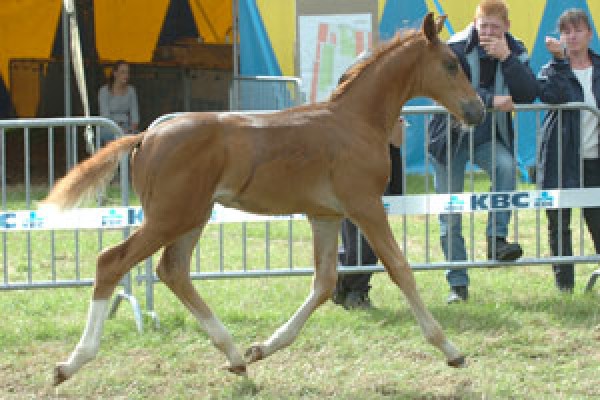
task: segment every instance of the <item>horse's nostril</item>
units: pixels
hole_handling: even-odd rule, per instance
[[[485,117],[485,109],[480,102],[467,102],[462,105],[464,116],[465,122],[471,125],[477,125],[482,123]]]

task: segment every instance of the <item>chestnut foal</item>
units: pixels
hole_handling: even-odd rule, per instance
[[[294,108],[270,114],[188,113],[139,134],[120,138],[74,168],[54,188],[44,202],[51,207],[66,209],[76,206],[85,194],[93,193],[115,173],[120,157],[131,153],[133,185],[143,207],[144,219],[140,227],[122,243],[104,250],[98,257],[95,282],[86,327],[78,344],[66,362],[56,364],[54,380],[56,385],[68,379],[97,355],[110,297],[121,278],[137,263],[164,248],[157,270],[158,276],[193,314],[214,344],[228,359],[228,369],[237,374],[246,374],[247,364],[263,359],[292,343],[313,311],[330,298],[337,279],[336,268],[337,242],[341,219],[347,217],[359,226],[385,267],[392,280],[404,293],[426,339],[443,352],[450,366],[463,366],[464,357],[445,335],[420,298],[411,269],[393,237],[381,199],[390,171],[388,147],[392,130],[404,103],[414,96],[428,96],[441,104],[466,124],[479,124],[484,116],[484,107],[464,75],[454,53],[438,38],[445,16],[434,20],[431,13],[424,17],[421,29],[402,33],[376,49],[370,57],[350,70],[347,80],[336,89],[328,101]],[[214,202],[255,213],[272,214],[304,213],[309,219],[313,232],[315,273],[312,288],[306,300],[293,316],[264,342],[252,345],[242,356],[228,331],[198,294],[189,277],[189,264],[192,251],[210,215]]]

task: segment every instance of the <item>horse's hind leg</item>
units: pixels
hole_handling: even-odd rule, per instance
[[[228,370],[237,374],[246,375],[246,364],[233,342],[232,336],[201,298],[191,282],[189,269],[191,254],[201,232],[203,228],[198,228],[185,234],[165,248],[156,272],[160,278],[173,292],[198,320],[201,326],[208,335],[215,346],[226,355],[229,362]]]
[[[147,224],[143,224],[139,229],[134,232],[131,236],[121,243],[105,250],[98,256],[96,274],[93,295],[88,314],[88,318],[85,329],[79,342],[67,361],[57,364],[54,373],[54,385],[57,385],[68,379],[74,374],[85,364],[95,358],[98,351],[104,322],[107,318],[108,304],[109,299],[121,278],[138,262],[148,257],[158,250],[164,242],[161,238],[149,229]]]
[[[452,343],[448,341],[440,326],[427,309],[418,293],[413,273],[406,259],[399,248],[394,238],[387,220],[383,206],[379,198],[367,204],[361,204],[360,210],[364,210],[351,216],[354,221],[360,228],[378,256],[382,261],[393,282],[402,290],[427,340],[442,351],[446,356],[450,366],[458,367],[464,365],[464,358]]]
[[[341,218],[310,218],[313,235],[315,273],[311,292],[303,304],[287,322],[275,331],[269,339],[262,344],[255,344],[247,350],[245,355],[249,362],[254,362],[260,360],[289,345],[294,341],[303,326],[314,310],[330,298],[335,287],[337,276],[336,266],[337,262],[337,242]]]

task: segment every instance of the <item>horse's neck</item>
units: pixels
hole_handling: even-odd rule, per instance
[[[416,64],[418,55],[415,50],[406,47],[402,49],[397,49],[363,71],[338,100],[340,109],[351,112],[358,117],[362,117],[371,125],[381,129],[385,132],[390,132],[397,120],[403,105],[412,97],[416,79],[419,75]]]

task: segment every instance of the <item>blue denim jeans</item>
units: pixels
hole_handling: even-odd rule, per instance
[[[466,165],[469,160],[469,140],[465,137],[451,157],[450,171],[447,164],[441,164],[431,158],[435,173],[435,188],[437,193],[460,193],[464,191],[465,171]],[[462,214],[440,214],[439,218],[440,224],[440,234],[441,244],[446,260],[452,261],[467,260],[465,242],[462,232]],[[495,182],[491,185],[490,191],[511,191],[515,189],[516,179],[516,164],[513,156],[507,147],[497,140],[495,146],[496,154],[495,158],[496,168]],[[506,237],[508,233],[508,226],[511,215],[510,211],[489,212],[486,232],[488,237]],[[486,172],[491,180],[492,176],[493,161],[492,152],[492,141],[477,146],[474,150],[473,163]],[[468,274],[466,269],[446,270],[446,278],[450,286],[467,286],[469,282]]]

